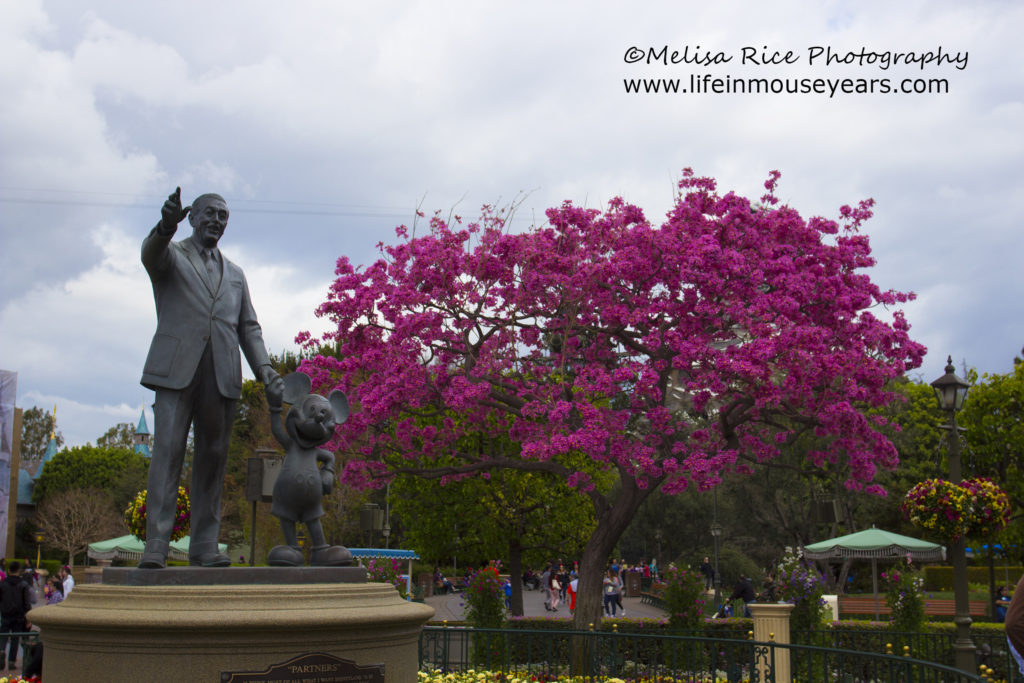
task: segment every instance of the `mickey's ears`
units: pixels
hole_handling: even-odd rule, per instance
[[[341,390],[335,390],[330,394],[329,399],[331,405],[334,413],[335,422],[338,426],[346,421],[349,414],[349,406],[346,395]]]
[[[283,378],[284,384],[283,402],[295,405],[310,393],[312,386],[310,377],[300,372],[293,372]]]

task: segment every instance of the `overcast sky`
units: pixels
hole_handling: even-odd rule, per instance
[[[783,172],[778,196],[806,216],[837,217],[839,206],[874,197],[875,217],[866,224],[879,263],[871,274],[879,286],[917,292],[907,312],[914,337],[930,349],[920,376],[929,381],[941,375],[947,353],[982,372],[1007,372],[1024,342],[1018,212],[1024,204],[1024,62],[1018,56],[1024,5],[1018,1],[862,2],[478,2],[108,2],[0,0],[0,368],[18,372],[18,406],[53,408],[69,446],[93,441],[116,422],[136,420],[153,395],[138,382],[156,319],[150,286],[138,250],[168,193],[180,184],[186,201],[207,190],[224,194],[233,213],[221,248],[245,270],[270,352],[292,349],[296,332],[322,329],[312,312],[324,297],[338,255],[363,265],[376,258],[376,243],[394,241],[394,226],[412,221],[417,207],[474,216],[480,206],[529,194],[519,213],[521,230],[563,199],[599,208],[617,194],[642,207],[652,222],[662,221],[683,167],[718,178],[720,188],[757,198],[771,169]],[[744,78],[803,79],[824,94],[689,93],[691,77],[719,79],[719,89]],[[944,90],[920,94],[827,92],[840,79],[872,81]],[[627,93],[624,79],[680,79],[679,93]],[[743,64],[744,47],[760,62],[792,52],[787,64]]]

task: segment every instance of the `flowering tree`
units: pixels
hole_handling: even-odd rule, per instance
[[[433,216],[426,234],[412,237],[400,226],[398,245],[380,246],[382,258],[368,267],[355,268],[342,256],[327,299],[317,311],[334,323],[323,340],[300,334],[300,342],[337,344],[337,357],[318,357],[302,365],[321,388],[340,386],[358,407],[331,445],[349,455],[342,479],[363,486],[379,486],[396,471],[452,479],[504,468],[554,473],[588,496],[598,524],[582,555],[577,626],[600,620],[600,582],[604,563],[640,505],[654,489],[676,494],[689,486],[712,487],[724,471],[747,472],[807,432],[827,442],[807,455],[814,464],[846,462],[850,488],[868,488],[877,469],[896,466],[896,451],[879,429],[884,419],[867,418],[858,408],[886,404],[885,381],[919,365],[925,349],[908,337],[909,326],[898,309],[887,324],[870,309],[905,302],[911,295],[879,289],[862,270],[873,265],[868,239],[857,231],[870,214],[871,200],[840,210],[842,224],[822,218],[803,219],[795,209],[778,205],[773,191],[780,174],[772,173],[760,206],[732,193],[719,196],[714,181],[685,171],[675,205],[660,228],[650,224],[640,209],[615,198],[604,212],[565,204],[547,211],[547,224],[517,235],[506,230],[509,212],[485,209],[481,220],[467,225]],[[619,485],[606,492],[595,486],[586,469],[596,467],[615,474]]]

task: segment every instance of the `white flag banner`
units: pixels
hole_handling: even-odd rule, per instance
[[[15,440],[14,435],[14,420],[17,379],[17,373],[0,369],[0,557],[7,556],[8,515],[10,495],[12,449]]]

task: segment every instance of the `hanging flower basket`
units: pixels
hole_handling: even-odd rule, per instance
[[[959,485],[943,479],[928,479],[912,487],[907,493],[901,508],[904,515],[912,524],[948,541],[953,541],[963,537],[985,537],[1002,530],[1009,521],[1010,507],[1008,496],[993,482],[985,477],[965,480]]]
[[[125,510],[125,520],[130,533],[142,541],[146,541],[146,490],[141,490]],[[176,514],[173,529],[170,540],[175,541],[182,539],[189,534],[190,504],[188,492],[185,488],[178,486]]]

